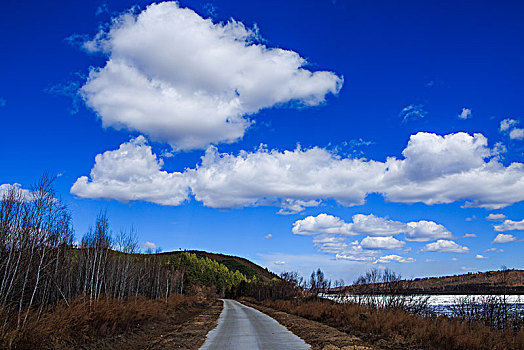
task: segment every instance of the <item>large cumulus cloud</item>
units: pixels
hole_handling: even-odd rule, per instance
[[[105,126],[139,131],[158,141],[167,142],[177,149],[204,148],[211,143],[233,142],[241,138],[251,123],[247,116],[267,108],[294,101],[307,106],[317,105],[323,102],[327,93],[337,94],[343,83],[342,78],[330,72],[324,71],[313,72],[305,68],[307,61],[294,51],[268,47],[259,42],[257,32],[234,20],[224,23],[213,23],[211,19],[205,19],[190,9],[181,7],[175,2],[166,2],[151,5],[138,14],[128,12],[114,19],[109,27],[83,45],[90,52],[101,52],[108,57],[105,66],[91,69],[88,79],[80,91],[87,105],[97,112]]]
[[[216,147],[208,148],[200,163],[195,167],[180,173],[167,173],[160,169],[162,165],[142,138],[121,145],[127,150],[118,158],[98,156],[97,163],[104,159],[104,168],[111,168],[110,162],[119,162],[119,173],[129,171],[132,175],[135,168],[124,165],[128,161],[135,162],[133,149],[140,149],[144,162],[144,170],[150,178],[161,179],[163,187],[176,189],[172,202],[167,199],[170,191],[145,190],[141,187],[127,186],[125,200],[136,199],[171,205],[179,205],[182,196],[191,193],[206,206],[217,208],[231,208],[258,205],[278,205],[287,211],[300,212],[304,207],[318,205],[323,200],[333,199],[343,205],[349,206],[363,204],[369,193],[380,193],[390,202],[408,203],[421,202],[426,204],[447,203],[464,200],[466,206],[484,207],[490,209],[502,208],[524,199],[524,164],[518,163],[503,165],[496,154],[488,147],[486,138],[480,134],[455,133],[442,136],[430,133],[419,132],[411,137],[401,159],[390,157],[384,162],[339,156],[323,148],[302,149],[298,147],[291,151],[269,150],[263,147],[253,152],[242,151],[237,154],[219,153]],[[99,198],[101,193],[105,193],[104,197],[122,200],[122,195],[113,195],[116,185],[125,187],[126,181],[132,184],[136,177],[119,176],[116,183],[109,172],[98,172],[96,164],[90,179],[81,176],[71,191],[82,197]],[[429,224],[419,224],[416,230],[440,232],[442,228]]]

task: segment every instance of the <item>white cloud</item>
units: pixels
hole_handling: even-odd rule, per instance
[[[391,250],[398,249],[402,248],[406,243],[398,240],[393,237],[371,237],[367,236],[360,243],[364,249],[384,249]]]
[[[281,200],[281,209],[276,213],[282,215],[289,215],[298,213],[302,211],[307,207],[315,207],[319,205],[321,201],[315,200],[310,200],[306,201],[302,200],[286,199]]]
[[[1,184],[0,187],[0,200],[3,200],[5,196],[6,196],[13,191],[16,195],[16,200],[25,201],[30,201],[34,198],[32,192],[26,189],[23,189],[19,183],[15,183],[13,184]]]
[[[314,237],[313,242],[316,249],[321,252],[331,254],[335,254],[347,251],[348,249],[354,251],[354,247],[358,247],[358,241],[353,242],[348,245],[345,238],[328,234],[322,234]]]
[[[494,156],[502,154],[507,152],[507,148],[506,147],[503,143],[499,141],[498,143],[497,141],[491,151],[492,155]]]
[[[501,121],[499,130],[502,132],[507,131],[518,123],[518,121],[511,119],[508,118]]]
[[[425,117],[427,113],[424,109],[424,105],[416,105],[412,104],[402,109],[400,113],[399,112],[399,116],[404,122],[410,120],[415,120],[420,119]]]
[[[404,232],[406,232],[407,228],[405,223],[400,222],[386,219],[382,217],[378,217],[372,214],[367,215],[361,214],[357,214],[353,216],[353,223],[351,227],[351,231],[355,234],[363,234],[373,236],[390,236],[398,234]]]
[[[486,218],[487,220],[494,221],[501,221],[505,219],[506,217],[506,215],[500,213],[494,214],[496,213],[490,213]]]
[[[315,217],[309,216],[301,220],[297,220],[297,221],[293,223],[292,233],[299,235],[308,235],[331,234],[343,234],[347,235],[351,234],[351,224],[347,224],[341,219],[337,217],[323,213]]]
[[[403,234],[411,240],[418,242],[451,237],[451,233],[443,226],[430,221],[424,221],[404,223],[372,215],[357,214],[352,217],[353,222],[348,223],[338,217],[322,213],[317,216],[309,216],[301,220],[297,220],[293,225],[293,233],[299,235],[307,235],[314,236],[313,241],[315,248],[322,253],[335,254],[337,259],[360,261],[372,261],[380,253],[376,250],[397,250],[404,248],[405,242],[393,237],[395,235]],[[358,235],[366,236],[360,241],[348,242],[346,238]]]
[[[379,254],[379,250],[369,249],[365,249],[357,240],[347,243],[345,237],[341,237],[333,234],[326,233],[324,234],[316,235],[313,239],[313,244],[317,251],[328,254],[334,254],[337,259],[359,261],[371,261],[376,258],[377,254]]]
[[[274,264],[277,265],[283,265],[287,263],[285,261],[277,260],[279,261],[274,261]]]
[[[365,250],[360,246],[351,247],[353,248],[348,251],[345,251],[341,253],[337,253],[336,255],[336,259],[339,260],[363,261],[371,261],[375,259],[377,254],[375,251]]]
[[[386,264],[387,263],[393,262],[406,263],[410,263],[415,261],[415,259],[411,258],[405,258],[398,255],[389,255],[381,257],[374,262],[375,264],[380,263]]]
[[[160,170],[163,164],[152,152],[151,147],[147,145],[144,137],[140,136],[127,143],[122,144],[118,150],[105,152],[96,156],[94,166],[90,174],[90,179],[85,176],[78,178],[71,188],[71,193],[84,198],[99,198],[114,199],[125,202],[138,200],[151,202],[163,205],[179,205],[187,199],[189,192],[188,183],[186,175],[178,172],[170,173]]]
[[[241,151],[237,156],[230,154],[219,154],[215,148],[211,147],[206,152],[201,164],[191,175],[193,179],[192,188],[196,199],[211,207],[220,208],[227,208],[276,203],[289,208],[289,200],[294,204],[293,211],[300,211],[301,201],[312,205],[314,200],[333,198],[347,205],[363,204],[366,194],[376,188],[379,174],[385,170],[385,163],[346,158],[342,159],[326,150],[316,147],[304,151],[299,147],[293,151],[269,151],[262,147],[254,152]]]
[[[467,238],[474,238],[478,236],[475,234],[471,234],[467,233],[462,237]]]
[[[146,134],[155,140],[168,142],[173,148],[182,149],[205,148],[208,144],[222,142],[231,143],[241,138],[251,122],[246,116],[254,114],[262,109],[293,102],[306,106],[313,106],[323,103],[327,94],[338,94],[344,80],[331,72],[323,71],[312,72],[306,69],[307,61],[294,51],[267,47],[259,42],[259,33],[232,19],[226,23],[213,23],[211,19],[204,19],[189,8],[180,8],[176,2],[164,2],[151,5],[138,14],[128,12],[114,19],[110,26],[96,35],[92,40],[84,43],[84,48],[91,52],[101,52],[109,57],[104,67],[91,69],[88,79],[80,91],[87,105],[99,114],[104,127],[133,130]]]
[[[477,254],[476,257],[476,259],[487,259],[489,258],[480,254]]]
[[[461,270],[466,271],[470,271],[477,270],[477,268],[475,267],[471,267],[461,266]]]
[[[271,239],[272,238],[272,234],[269,234],[263,237],[266,239]]]
[[[501,232],[515,230],[524,231],[524,219],[520,221],[506,220],[501,224],[497,225],[494,225],[494,230],[497,232]]]
[[[381,190],[388,201],[409,203],[422,202],[426,204],[449,203],[459,200],[470,200],[465,205],[469,207],[483,207],[493,209],[501,208],[524,199],[524,163],[513,163],[506,167],[496,157],[492,157],[492,152],[487,146],[487,139],[481,134],[470,135],[465,133],[448,134],[444,136],[428,133],[419,133],[411,137],[407,147],[403,152],[405,160],[388,159],[389,170],[385,173],[382,185],[390,184]]]
[[[516,120],[508,118],[501,121],[499,130],[502,132],[508,132],[509,130],[509,135],[510,139],[523,140],[524,138],[524,129],[522,128],[517,128],[516,125],[520,122]]]
[[[490,248],[484,251],[487,252],[494,252],[501,253],[505,251],[502,249],[494,248]]]
[[[425,251],[437,252],[446,253],[466,253],[470,251],[468,247],[462,246],[453,241],[449,240],[438,240],[435,242],[426,244],[422,250]]]
[[[511,139],[515,139],[520,140],[524,139],[524,129],[520,128],[515,128],[510,131],[509,135]]]
[[[155,250],[157,249],[157,245],[155,243],[149,242],[145,242],[140,245],[141,247],[142,248],[146,250]]]
[[[517,238],[510,234],[498,234],[495,238],[492,243],[498,244],[512,242],[517,240]]]
[[[431,221],[422,220],[417,222],[411,222],[407,223],[408,229],[405,234],[406,240],[410,241],[414,241],[421,242],[428,241],[440,238],[452,238],[452,234],[442,225]]]
[[[208,148],[199,165],[182,173],[168,173],[160,170],[161,162],[157,161],[142,137],[121,146],[130,145],[136,148],[148,148],[148,161],[142,163],[150,169],[139,169],[150,178],[173,176],[170,188],[177,188],[177,200],[167,201],[165,191],[152,191],[147,195],[140,186],[135,188],[133,176],[122,176],[117,180],[126,192],[115,194],[111,191],[95,191],[95,185],[101,182],[92,178],[92,191],[85,190],[88,179],[82,176],[72,188],[81,196],[93,198],[114,198],[120,200],[131,200],[136,199],[172,205],[182,202],[188,185],[196,199],[206,206],[216,208],[233,208],[262,205],[278,205],[282,208],[280,213],[296,213],[309,206],[319,205],[322,200],[333,199],[345,206],[362,205],[369,193],[380,193],[390,202],[410,203],[421,202],[427,204],[448,203],[465,200],[467,207],[481,207],[496,209],[524,200],[524,164],[515,162],[505,167],[487,146],[487,139],[481,134],[456,133],[443,136],[420,132],[412,136],[403,153],[404,159],[390,157],[384,162],[339,156],[325,149],[316,147],[304,150],[299,147],[292,151],[268,150],[262,146],[253,152],[240,151],[238,155],[218,152],[214,146]],[[118,157],[98,155],[97,162],[104,160],[104,167],[112,168],[111,162],[124,162],[124,158],[130,158],[135,152],[130,149]],[[100,178],[113,178],[112,173],[105,173]],[[100,165],[96,164],[91,173],[97,174]],[[136,169],[125,167],[131,175]]]
[[[403,233],[405,234],[406,240],[422,242],[442,238],[452,238],[451,234],[444,226],[431,221],[427,221],[423,220],[416,222],[403,223],[376,216],[372,214],[367,215],[361,214],[357,214],[352,217],[353,222],[347,223],[340,218],[330,215],[322,213],[315,217],[309,216],[301,220],[297,220],[293,225],[293,233],[301,235],[315,235],[327,233],[352,236],[355,235],[364,235],[380,237],[392,236]]]
[[[467,119],[471,117],[472,113],[471,109],[466,108],[462,108],[462,112],[457,116],[462,119]]]

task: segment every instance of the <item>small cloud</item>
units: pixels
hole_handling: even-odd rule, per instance
[[[478,236],[475,234],[470,234],[468,233],[466,234],[462,237],[467,238],[473,238]]]
[[[491,151],[491,155],[496,156],[507,152],[507,149],[505,145],[501,142],[497,142]]]
[[[501,221],[505,219],[506,219],[506,215],[500,213],[494,214],[495,213],[490,213],[486,218],[487,220],[494,221]]]
[[[454,257],[455,258],[451,258],[452,261],[457,261],[458,259]]]
[[[476,218],[476,215],[472,215],[472,216],[465,219],[465,220],[469,222],[475,220],[476,220],[477,216]]]
[[[283,261],[274,261],[274,264],[277,265],[283,265],[287,262]]]
[[[487,259],[489,258],[480,254],[477,254],[476,257],[476,259]]]
[[[398,240],[393,237],[370,237],[368,236],[361,240],[361,244],[362,248],[367,249],[384,249],[391,250],[398,249],[402,248],[406,243]],[[394,257],[391,254],[390,257]]]
[[[161,157],[168,158],[174,157],[174,153],[166,150],[161,154]]]
[[[302,211],[307,207],[315,207],[321,204],[319,200],[299,200],[287,199],[282,201],[281,205],[281,209],[276,214],[283,215],[289,215],[296,214]]]
[[[477,270],[477,268],[473,267],[469,267],[463,266],[460,268],[464,271],[468,271]]]
[[[511,130],[509,134],[511,140],[512,139],[519,140],[523,140],[524,138],[524,129],[520,128],[515,128]]]
[[[6,101],[5,99],[0,97],[0,107],[5,107],[6,105]]]
[[[425,262],[436,262],[439,260],[431,259],[427,258],[429,259],[425,259]]]
[[[272,238],[272,234],[271,233],[265,236],[264,235],[264,239],[268,239]]]
[[[508,132],[509,130],[509,135],[510,139],[517,140],[523,140],[524,138],[524,129],[515,127],[519,122],[518,120],[512,119],[507,118],[501,121],[500,126],[499,128],[500,132]]]
[[[448,240],[438,240],[435,242],[426,244],[422,251],[426,251],[446,253],[466,253],[470,251],[469,247],[461,246],[454,241]]]
[[[157,249],[157,245],[155,243],[149,242],[145,242],[140,245],[140,247],[146,250],[155,250]]]
[[[423,109],[424,105],[413,105],[413,104],[401,109],[403,110],[399,113],[399,117],[402,118],[403,122],[405,122],[409,120],[417,120],[423,118],[427,115],[427,112]]]
[[[501,253],[505,251],[502,249],[494,248],[490,248],[484,251],[487,252],[492,252]]]
[[[374,262],[374,264],[381,263],[399,262],[400,263],[411,263],[415,261],[415,259],[411,258],[405,258],[398,255],[389,255],[381,257]]]
[[[435,81],[434,80],[430,80],[432,81],[427,82],[424,86],[428,88],[430,88],[436,85]]]
[[[492,243],[496,244],[507,243],[512,242],[517,240],[518,239],[514,236],[510,234],[498,234]]]
[[[502,132],[507,131],[518,123],[516,120],[507,118],[501,121],[500,124],[499,130]]]
[[[513,230],[524,231],[524,219],[520,221],[506,220],[501,224],[497,225],[494,225],[494,230],[497,232],[511,231]]]
[[[462,108],[462,112],[457,116],[461,119],[466,119],[471,118],[472,114],[472,113],[471,109],[466,108]]]

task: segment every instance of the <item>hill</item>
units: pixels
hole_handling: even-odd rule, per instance
[[[238,271],[246,276],[246,277],[251,278],[256,275],[260,280],[268,281],[278,277],[277,275],[267,269],[260,266],[246,259],[241,257],[209,252],[196,250],[186,250],[186,252],[195,254],[197,257],[202,258],[206,257],[216,261],[226,266],[230,271]],[[175,251],[173,252],[169,252],[161,253],[161,255],[174,255],[182,253],[184,251]]]
[[[520,294],[524,293],[524,270],[501,270],[497,271],[493,271],[470,273],[459,275],[425,278],[418,278],[413,280],[409,289],[414,293],[435,294],[457,294],[461,293],[478,294]]]
[[[367,294],[372,289],[373,293],[408,294],[514,294],[524,294],[524,270],[500,270],[498,271],[490,271],[448,276],[419,278],[388,283],[365,284],[334,288],[330,290],[335,293],[362,294]]]

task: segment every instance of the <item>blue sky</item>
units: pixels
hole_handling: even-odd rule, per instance
[[[517,1],[314,1],[185,1],[155,4],[125,1],[53,2],[4,2],[0,18],[0,114],[2,122],[0,192],[15,184],[26,190],[44,172],[58,175],[56,189],[72,211],[77,239],[81,237],[100,210],[107,210],[114,232],[134,226],[141,244],[151,243],[163,250],[198,249],[244,256],[276,272],[294,270],[306,275],[319,266],[330,277],[350,281],[370,267],[389,267],[407,277],[451,274],[508,267],[521,268],[524,221],[524,66],[524,25],[520,18],[524,5]]]

